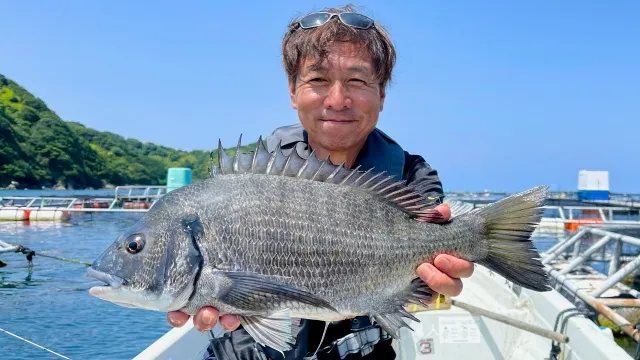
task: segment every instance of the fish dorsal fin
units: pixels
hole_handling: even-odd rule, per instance
[[[249,152],[241,152],[241,135],[233,155],[227,154],[219,141],[217,152],[211,152],[211,165],[209,172],[211,177],[230,174],[263,174],[290,177],[335,184],[341,186],[348,186],[368,191],[394,204],[418,220],[428,220],[433,214],[432,206],[438,204],[432,199],[428,198],[405,181],[393,181],[393,177],[373,169],[361,170],[359,166],[353,169],[346,169],[343,164],[335,164],[328,158],[324,160],[319,159],[314,151],[306,158],[301,157],[294,147],[287,156],[281,149],[281,143],[277,144],[273,152],[269,152],[263,140],[259,137],[255,149]]]

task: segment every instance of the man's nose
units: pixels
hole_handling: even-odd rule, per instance
[[[329,87],[327,95],[325,99],[325,107],[337,110],[347,109],[351,107],[351,100],[349,92],[347,88],[340,81],[336,81]]]

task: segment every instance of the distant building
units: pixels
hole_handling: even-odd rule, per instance
[[[609,175],[608,171],[598,171],[582,170],[579,172],[578,191],[578,200],[609,200],[610,191],[609,186]]]

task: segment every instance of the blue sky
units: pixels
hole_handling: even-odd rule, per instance
[[[388,28],[398,49],[398,62],[379,126],[409,151],[421,154],[439,172],[447,190],[519,191],[543,183],[555,190],[576,190],[579,170],[609,170],[612,192],[640,192],[640,49],[638,45],[640,4],[633,1],[508,2],[362,1],[355,4]],[[163,1],[69,1],[4,1],[0,18],[0,71],[41,98],[65,120],[82,122],[86,126],[186,150],[215,148],[220,137],[227,146],[234,145],[240,132],[247,143],[279,126],[299,122],[290,105],[280,55],[280,42],[287,23],[296,15],[343,3],[310,1],[245,2],[186,1],[182,3]]]

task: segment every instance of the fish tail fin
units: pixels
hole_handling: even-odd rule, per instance
[[[541,220],[545,198],[548,190],[548,186],[539,186],[523,192],[512,195],[474,211],[474,216],[478,216],[484,220],[484,237],[487,243],[487,253],[485,257],[477,262],[496,272],[514,283],[526,288],[538,291],[550,291],[549,278],[540,260],[539,255],[532,242],[531,235]]]

